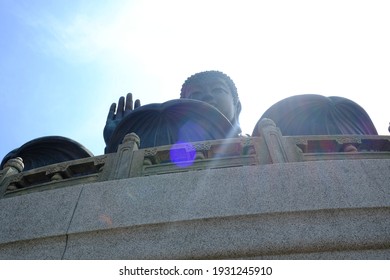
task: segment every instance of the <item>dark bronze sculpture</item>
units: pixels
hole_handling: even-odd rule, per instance
[[[37,138],[26,143],[20,147],[8,153],[3,159],[1,163],[0,169],[2,169],[8,160],[19,157],[22,158],[24,165],[24,171],[52,164],[73,160],[89,157],[93,157],[93,154],[83,146],[77,142],[68,138],[59,136],[48,136],[46,137]]]
[[[239,117],[241,110],[241,104],[239,100],[237,89],[232,79],[227,75],[219,71],[203,71],[205,72],[200,72],[193,75],[186,80],[182,86],[180,96],[182,98],[198,100],[208,103],[218,109],[232,124],[234,128],[232,135],[237,135],[241,133],[241,129],[239,123]]]
[[[177,99],[160,104],[158,103],[145,105],[133,110],[124,117],[114,131],[105,149],[105,153],[111,153],[116,152],[118,146],[127,134],[134,132],[140,137],[140,148],[145,148],[180,143],[184,143],[209,140],[221,139],[229,137],[229,132],[234,128],[226,117],[211,105],[197,100]]]
[[[328,97],[312,94],[304,94],[286,98],[274,104],[261,116],[260,120],[266,118],[273,120],[278,128],[280,129],[283,136],[312,135],[350,135],[354,134],[363,135],[378,135],[377,131],[369,116],[362,107],[353,101],[342,97],[338,97],[334,96]],[[344,147],[344,151],[356,151],[355,147],[351,145]],[[258,136],[255,129],[252,135]]]
[[[141,148],[171,144],[181,141],[197,141],[236,137],[240,134],[239,115],[241,111],[241,104],[239,100],[236,87],[230,77],[220,71],[205,71],[193,75],[186,80],[182,86],[180,95],[181,99],[197,100],[197,102],[187,102],[179,100],[175,100],[160,104],[152,104],[140,107],[140,101],[136,100],[133,109],[133,99],[132,94],[128,94],[126,100],[123,96],[119,100],[117,109],[115,102],[111,105],[103,133],[106,144],[105,153],[115,152],[126,133],[134,132],[141,137]],[[184,131],[181,126],[192,121],[202,132],[196,132],[191,127],[187,127],[186,137],[182,137]]]
[[[106,144],[105,153],[114,153],[126,135],[132,132],[136,133],[140,138],[140,148],[145,148],[191,142],[239,137],[241,132],[239,121],[241,106],[236,87],[232,79],[224,73],[217,71],[203,71],[195,74],[186,79],[181,88],[180,99],[172,100],[164,103],[141,106],[138,98],[134,103],[132,93],[119,99],[118,104],[114,103],[110,107],[103,133]],[[284,136],[313,135],[344,135],[348,134],[377,135],[375,127],[365,110],[353,101],[340,97],[328,97],[312,94],[304,94],[290,97],[282,100],[270,107],[261,117],[259,121],[266,118],[273,120]],[[3,168],[5,163],[12,158],[21,157],[27,170],[51,164],[93,156],[88,150],[78,143],[68,138],[56,136],[35,139],[12,151],[5,156],[0,167]],[[357,151],[356,147],[352,145],[346,145],[342,151]],[[261,136],[256,128],[251,136]]]
[[[206,71],[195,74],[188,78],[182,86],[180,95],[181,99],[175,100],[160,104],[150,104],[142,107],[138,99],[133,103],[133,97],[131,93],[119,99],[118,106],[114,103],[110,107],[103,133],[106,144],[105,152],[115,152],[117,148],[127,133],[135,132],[141,137],[141,148],[186,142],[220,139],[238,136],[241,131],[238,119],[241,109],[236,87],[230,77],[220,71]],[[25,166],[24,171],[51,164],[93,156],[88,150],[78,143],[68,138],[57,136],[50,136],[35,139],[8,153],[1,162],[1,169],[9,159],[17,157],[22,158]]]
[[[104,140],[107,145],[115,129],[119,124],[123,118],[129,114],[133,109],[133,97],[131,93],[128,93],[126,97],[120,97],[118,104],[114,103],[111,104],[107,118],[106,124],[104,128],[103,133]],[[139,98],[134,102],[134,109],[141,106]]]

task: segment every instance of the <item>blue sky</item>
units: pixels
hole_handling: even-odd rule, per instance
[[[390,41],[389,37],[390,7],[385,1],[228,1],[172,1],[128,1],[0,0],[0,121],[1,135],[0,158],[4,157],[9,151],[37,137],[52,135],[68,137],[82,144],[96,155],[102,154],[104,149],[102,133],[109,106],[129,91],[144,104],[167,101],[178,97],[182,83],[190,75],[203,70],[220,70],[232,77],[236,84],[243,107],[240,121],[244,132],[250,134],[262,113],[270,106],[281,99],[295,94],[312,93],[328,96],[336,95],[350,98],[366,109],[380,134],[386,134],[390,116],[388,97],[390,90]]]

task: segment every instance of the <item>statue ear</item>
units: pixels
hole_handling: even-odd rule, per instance
[[[233,125],[234,125],[239,135],[242,132],[240,126],[239,120],[239,116],[241,111],[241,104],[239,100],[238,100],[235,106],[235,112],[234,121]]]
[[[241,108],[241,104],[240,100],[238,100],[236,105],[235,108],[235,116],[238,121],[239,114],[240,116]]]

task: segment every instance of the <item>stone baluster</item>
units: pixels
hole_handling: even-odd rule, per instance
[[[10,185],[9,184],[9,180],[12,175],[14,175],[18,174],[23,171],[24,167],[24,164],[22,158],[18,157],[10,159],[6,162],[3,168],[0,172],[0,198],[3,197],[7,189],[16,189],[16,186]]]
[[[296,145],[292,144],[284,139],[279,129],[271,119],[263,119],[258,122],[256,129],[258,130],[258,135],[261,135],[263,138],[268,151],[271,163],[282,163],[287,162],[302,161],[301,156]]]
[[[109,179],[120,179],[127,178],[131,177],[131,168],[133,157],[133,153],[139,149],[140,143],[140,138],[134,133],[130,133],[125,136],[122,142],[119,146],[114,160]]]

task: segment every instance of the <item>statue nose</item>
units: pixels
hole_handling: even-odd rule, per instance
[[[211,92],[209,91],[204,91],[202,97],[202,101],[206,101],[205,102],[213,100],[213,96]]]

